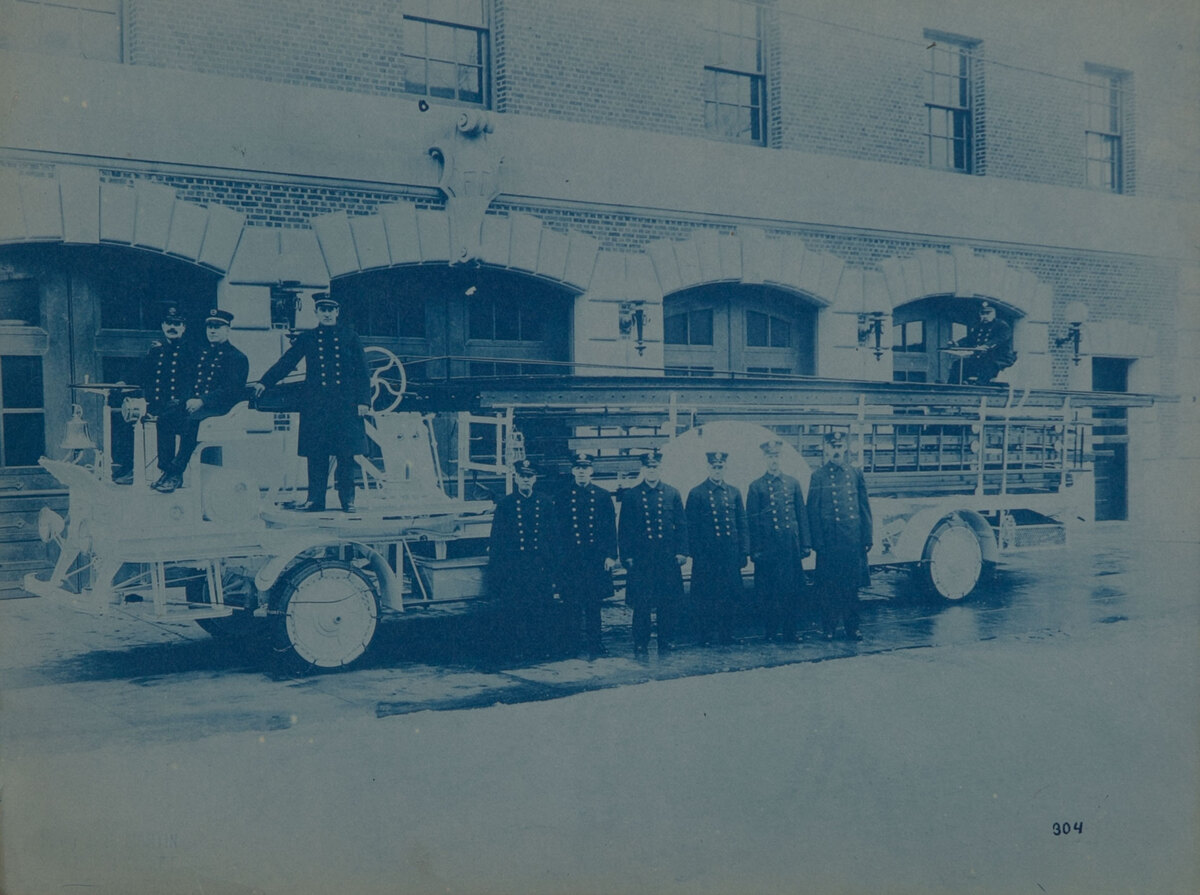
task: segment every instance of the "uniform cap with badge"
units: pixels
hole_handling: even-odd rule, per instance
[[[235,316],[230,311],[219,309],[211,309],[206,318],[206,323],[221,326],[230,326]]]

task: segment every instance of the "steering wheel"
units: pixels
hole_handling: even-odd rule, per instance
[[[364,350],[368,366],[371,372],[371,407],[373,412],[384,413],[392,411],[400,404],[406,390],[407,380],[404,368],[398,357],[387,349],[377,346],[367,346]]]

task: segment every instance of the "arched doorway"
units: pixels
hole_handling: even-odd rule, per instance
[[[664,297],[663,310],[665,371],[670,375],[708,376],[727,371],[760,375],[812,375],[815,370],[817,304],[808,299],[775,287],[736,283],[719,283],[688,288]]]
[[[163,309],[174,304],[194,325],[188,328],[190,336],[203,339],[202,321],[206,310],[216,304],[217,273],[156,252],[109,245],[32,244],[0,248],[0,492],[15,496],[0,499],[0,509],[25,523],[0,531],[0,588],[13,576],[45,564],[45,550],[37,539],[36,514],[46,500],[19,497],[24,493],[52,491],[61,486],[36,464],[41,455],[57,456],[73,402],[81,405],[93,439],[99,441],[104,409],[99,398],[75,395],[69,386],[87,379],[94,382],[136,381],[141,362],[151,343],[162,335],[159,325]],[[128,426],[115,425],[113,455],[116,474],[128,473],[132,451],[132,433]]]
[[[496,268],[419,264],[357,274],[334,279],[330,291],[342,301],[348,319],[366,343],[385,346],[402,357],[412,379],[424,379],[565,373],[570,359],[570,320],[575,291],[540,278]]]
[[[893,381],[926,382],[947,382],[955,358],[941,350],[948,342],[962,339],[979,319],[979,307],[985,299],[967,299],[945,295],[927,297],[898,306],[893,310]],[[991,299],[986,299],[996,310],[996,316],[1014,329],[1022,315],[1012,307]]]

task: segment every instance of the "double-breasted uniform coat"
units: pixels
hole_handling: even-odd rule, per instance
[[[1012,365],[1017,358],[1013,350],[1013,336],[1011,327],[1005,321],[995,318],[989,321],[980,321],[970,328],[966,336],[957,343],[963,347],[973,347],[982,349],[973,355],[959,360],[952,368],[949,381],[957,385],[960,379],[964,382],[973,381],[979,384],[990,384],[1000,371]],[[961,364],[961,374],[957,364]]]
[[[489,561],[485,575],[488,594],[496,601],[504,639],[521,650],[529,648],[541,652],[548,646],[546,632],[553,600],[552,547],[553,505],[548,496],[535,488],[529,496],[516,491],[498,500],[495,508],[489,543]]]
[[[750,553],[749,534],[742,495],[736,487],[724,482],[715,482],[710,478],[690,490],[686,503],[685,511],[688,522],[688,537],[693,559],[691,579],[691,601],[695,608],[701,642],[710,642],[715,632],[721,642],[730,642],[732,638],[732,618],[734,607],[742,597],[744,588],[741,571]]]
[[[857,589],[870,583],[867,553],[873,542],[873,522],[865,480],[861,471],[855,467],[828,461],[815,471],[810,478],[807,508],[812,546],[816,553],[814,580],[817,602],[824,632],[828,635],[833,633],[839,620],[845,625],[847,634],[855,634],[858,628]]]
[[[558,496],[556,519],[558,577],[559,591],[567,610],[566,647],[570,649],[578,644],[581,623],[584,641],[590,652],[599,652],[601,645],[601,602],[613,594],[612,576],[604,561],[617,558],[618,552],[613,498],[609,492],[591,483],[584,485],[574,483]]]
[[[185,400],[186,378],[194,372],[198,348],[191,339],[181,337],[155,342],[144,359],[138,381],[147,404],[146,413],[156,418],[157,462],[161,471],[166,472],[172,465],[177,452],[176,439],[182,434],[180,428],[187,421],[183,413],[162,415],[170,408],[178,407]]]
[[[802,560],[811,548],[807,514],[802,489],[798,480],[792,476],[767,472],[749,485],[746,506],[755,588],[763,609],[768,637],[780,632],[786,637],[794,637],[801,593],[804,583]]]
[[[626,602],[633,610],[632,634],[635,648],[643,649],[648,646],[651,633],[651,611],[657,608],[659,649],[669,648],[675,639],[683,597],[682,575],[677,557],[689,554],[687,522],[682,499],[677,489],[660,481],[653,486],[643,482],[624,492],[618,523],[618,536],[621,560],[626,569]]]
[[[164,473],[182,476],[198,443],[198,428],[201,420],[225,414],[237,403],[245,398],[249,364],[247,356],[227,341],[207,343],[200,349],[190,370],[183,375],[182,401],[163,410],[159,418],[159,426],[164,420],[180,434],[180,444],[178,452]],[[204,404],[194,412],[186,411],[186,400],[199,397]]]
[[[299,424],[298,453],[309,460],[309,501],[324,507],[330,455],[337,457],[336,488],[343,504],[353,501],[355,456],[367,450],[364,423],[357,406],[370,404],[370,378],[361,341],[353,330],[343,325],[320,326],[297,333],[291,346],[261,377],[261,383],[270,388],[305,360],[305,378],[298,391]]]

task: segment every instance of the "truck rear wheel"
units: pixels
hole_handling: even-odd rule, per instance
[[[374,583],[364,571],[347,562],[331,560],[313,560],[301,564],[288,574],[275,618],[277,645],[287,659],[297,660],[305,666],[321,669],[343,668],[353,663],[365,653],[375,634],[379,612],[379,600]]]
[[[930,588],[945,599],[955,601],[965,598],[974,590],[980,579],[983,568],[983,555],[977,536],[969,524],[955,516],[942,521],[929,536],[925,551],[924,575]]]

